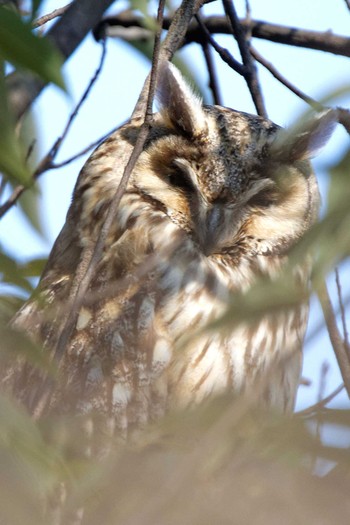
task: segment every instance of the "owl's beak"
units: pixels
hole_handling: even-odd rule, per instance
[[[202,249],[205,255],[208,256],[215,252],[217,248],[219,237],[219,230],[222,220],[222,211],[221,206],[215,205],[206,210],[205,224],[204,224],[202,229],[203,237],[201,240]]]

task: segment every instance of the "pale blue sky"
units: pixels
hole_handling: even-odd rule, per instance
[[[109,40],[106,64],[102,74],[75,122],[56,160],[62,160],[74,154],[128,118],[136,101],[144,79],[149,69],[149,63],[140,55],[130,51],[130,47],[117,40]],[[41,206],[42,215],[45,219],[45,238],[41,238],[30,229],[17,209],[10,211],[0,223],[0,241],[10,252],[18,254],[24,259],[47,254],[64,221],[74,183],[86,156],[64,168],[44,174],[40,183],[42,193]],[[255,39],[254,46],[290,80],[311,96],[318,98],[345,84],[350,84],[350,67],[349,59],[315,51],[275,44]],[[65,66],[64,71],[70,94],[70,99],[54,87],[47,88],[34,105],[34,113],[37,120],[39,134],[38,141],[39,157],[46,152],[63,130],[69,114],[96,69],[100,55],[100,46],[89,36]],[[315,30],[331,30],[335,33],[349,35],[350,16],[344,0],[320,0],[316,2],[312,0],[251,0],[252,17],[261,20]],[[306,347],[305,356],[304,375],[314,381],[311,388],[300,387],[297,409],[315,401],[321,364],[326,359],[330,366],[327,383],[329,392],[342,381],[326,333],[322,332]],[[272,120],[283,126],[293,123],[307,107],[303,102],[272,78],[268,72],[259,68],[260,76],[269,116]],[[224,104],[239,110],[255,112],[243,80],[216,59]],[[322,196],[326,198],[327,181],[324,172],[324,167],[334,162],[344,150],[349,141],[346,133],[339,127],[332,139],[320,156],[313,162],[318,175]],[[182,54],[190,68],[206,83],[205,68],[201,51],[192,44]],[[47,13],[67,2],[49,0],[43,3],[42,12]],[[311,328],[319,322],[320,313],[316,301],[312,301]],[[218,41],[238,56],[232,38],[222,36]],[[221,13],[221,2],[215,2],[206,7],[211,14]],[[344,292],[350,293],[348,270],[342,270]],[[239,12],[243,16],[245,1],[236,2]],[[344,393],[337,400],[337,404],[348,403]],[[110,12],[120,10],[123,4],[119,1]],[[343,105],[350,106],[350,95],[341,101]]]

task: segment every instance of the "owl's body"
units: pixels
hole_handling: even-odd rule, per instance
[[[202,107],[175,69],[163,64],[160,73],[158,98],[161,106],[144,149],[138,160],[108,235],[103,254],[78,317],[75,329],[62,356],[60,378],[53,390],[46,410],[94,412],[112,415],[113,424],[125,437],[131,427],[143,425],[162,416],[167,410],[191,406],[212,395],[229,391],[246,392],[251,390],[274,363],[278,363],[265,383],[262,394],[266,403],[287,410],[292,409],[299,380],[302,344],[307,320],[307,305],[221,330],[201,330],[224,313],[233,293],[246,291],[261,276],[275,278],[286,261],[288,250],[310,227],[317,217],[319,197],[315,177],[306,158],[313,150],[312,140],[294,137],[289,143],[281,141],[279,128],[270,121],[221,107]],[[80,174],[65,225],[56,242],[40,285],[41,302],[28,302],[16,317],[15,326],[28,331],[49,350],[53,348],[78,266],[85,251],[95,243],[142,123],[135,119],[116,131],[93,153]],[[15,371],[7,374],[4,384],[15,384],[18,396],[33,411],[37,399],[36,372],[27,369],[20,382]],[[327,118],[308,132],[317,147],[332,126]],[[308,286],[308,265],[303,261],[294,271],[296,285]]]

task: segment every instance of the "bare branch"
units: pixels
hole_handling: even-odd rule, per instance
[[[64,6],[56,9],[50,13],[45,15],[44,15],[33,22],[33,27],[36,28],[42,26],[48,22],[58,17],[63,15],[65,13],[72,3],[72,2]]]
[[[100,0],[97,2],[94,0],[76,0],[70,4],[63,15],[53,26],[47,33],[48,38],[52,41],[66,59],[72,54],[92,28],[98,23],[106,9],[112,4],[114,0]],[[45,82],[37,77],[27,72],[16,71],[7,77],[7,87],[9,95],[9,103],[12,109],[14,116],[18,120],[26,111],[45,86]]]
[[[345,387],[343,383],[337,387],[333,392],[321,400],[305,409],[302,410],[296,413],[297,416],[309,416],[314,415],[319,411],[325,408],[325,406],[331,402]]]
[[[105,39],[102,42],[102,52],[99,65],[95,73],[78,103],[70,116],[63,132],[57,139],[50,150],[40,162],[32,176],[33,182],[44,172],[52,168],[52,161],[56,156],[63,142],[67,135],[69,130],[81,107],[88,96],[102,69],[104,63],[106,52],[106,48]],[[25,190],[27,188],[23,185],[19,185],[14,188],[12,193],[6,202],[0,206],[0,218],[2,218],[9,209],[14,205]]]
[[[243,73],[244,68],[242,64],[237,61],[230,53],[228,50],[220,46],[215,40],[207,29],[201,18],[197,16],[197,20],[200,27],[205,36],[212,46],[222,59],[226,63],[235,71],[239,74],[243,76],[244,72]]]
[[[324,109],[324,106],[309,96],[304,93],[287,79],[281,74],[273,64],[265,59],[255,48],[251,47],[250,51],[253,57],[262,65],[281,83],[296,95],[316,110],[320,111],[320,110]]]
[[[223,0],[224,8],[232,26],[233,33],[236,39],[242,59],[244,67],[244,77],[251,95],[257,112],[260,116],[267,117],[267,115],[258,78],[257,70],[249,50],[249,44],[246,39],[246,35],[238,17],[232,0]]]
[[[322,32],[274,24],[259,20],[252,20],[240,19],[240,22],[244,29],[251,32],[252,37],[266,40],[282,44],[327,52],[342,56],[350,57],[350,38],[345,36],[334,34],[328,31]],[[106,36],[121,36],[118,32],[118,26],[125,28],[142,28],[142,18],[129,11],[125,11],[116,16],[104,18],[102,22],[106,28]],[[232,30],[226,18],[222,16],[209,16],[202,19],[210,34],[232,34]],[[184,45],[195,42],[200,43],[203,37],[200,29],[197,23],[193,22],[189,26],[184,43]],[[168,29],[171,22],[171,18],[165,16],[163,28]],[[143,37],[147,34],[144,30]]]
[[[342,292],[340,280],[338,268],[335,268],[336,285],[337,287],[338,299],[340,310],[343,330],[343,334],[344,342],[347,352],[349,358],[350,360],[350,351],[349,338],[346,320],[345,313],[345,308],[342,295]]]
[[[330,340],[341,372],[345,387],[350,399],[350,362],[343,339],[342,338],[338,329],[335,316],[329,294],[327,288],[326,283],[322,282],[318,287],[317,292],[322,308]]]
[[[106,139],[115,131],[116,131],[116,127],[98,139],[87,146],[77,153],[65,160],[58,163],[51,163],[50,169],[52,170],[54,169],[58,169],[67,165],[76,160],[90,151],[96,147]]]
[[[211,89],[213,97],[213,103],[216,105],[222,105],[221,97],[220,96],[219,85],[217,77],[215,71],[215,66],[212,58],[211,49],[207,41],[202,43],[202,48],[209,76],[209,88]]]

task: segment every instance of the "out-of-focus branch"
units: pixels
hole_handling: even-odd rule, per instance
[[[323,410],[326,406],[328,404],[344,389],[345,385],[341,384],[327,396],[322,399],[316,403],[296,413],[298,415],[296,416],[308,417],[314,415],[318,412]]]
[[[112,4],[114,0],[100,0],[97,2],[94,0],[75,0],[68,8],[63,15],[47,33],[48,38],[52,41],[66,59],[73,53],[88,33],[89,31],[93,29],[100,20],[105,10]],[[45,86],[45,82],[27,72],[21,72],[17,71],[7,76],[7,85],[9,96],[9,102],[16,119],[20,118],[39,94]]]
[[[349,358],[350,360],[350,349],[349,336],[346,319],[345,312],[345,307],[343,299],[342,288],[340,280],[339,272],[338,268],[335,268],[335,276],[337,289],[339,306],[340,310],[342,323],[343,331],[344,344]]]
[[[328,52],[338,55],[350,57],[350,38],[348,37],[334,34],[328,31],[321,32],[269,23],[261,20],[252,20],[240,19],[240,22],[245,30],[250,31],[252,37],[271,41],[282,44]],[[102,25],[107,28],[106,31],[107,36],[118,36],[118,27],[126,28],[143,29],[142,34],[144,39],[147,33],[143,27],[142,22],[142,18],[129,11],[125,11],[115,16],[103,18]],[[232,30],[226,18],[222,16],[209,16],[202,18],[203,22],[211,34],[232,34]],[[203,37],[200,28],[196,22],[192,22],[189,27],[185,38],[184,45],[194,42],[200,43]],[[171,18],[165,17],[163,25],[164,29],[168,29],[171,22]]]
[[[48,22],[58,17],[63,15],[67,10],[70,7],[71,3],[65,6],[61,7],[54,10],[52,12],[42,16],[33,22],[33,28],[37,28],[42,26]]]
[[[317,292],[322,308],[328,332],[331,343],[340,369],[346,390],[350,399],[350,362],[343,339],[338,329],[336,320],[329,294],[327,288],[326,283],[322,282],[317,288]]]

